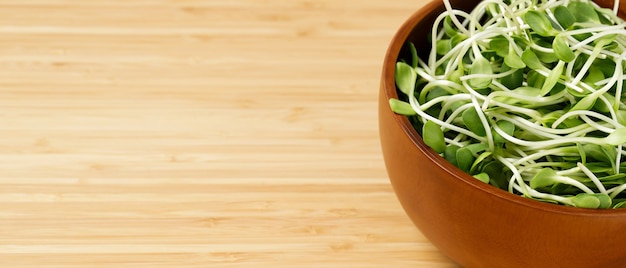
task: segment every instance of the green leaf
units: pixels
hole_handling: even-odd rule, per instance
[[[471,151],[468,149],[464,147],[465,148],[460,148],[456,153],[457,165],[460,169],[467,173],[468,174],[475,159],[475,158]]]
[[[564,61],[560,61],[550,72],[543,85],[542,86],[540,93],[541,96],[544,96],[549,93],[558,82],[559,79],[563,71],[565,63]]]
[[[510,37],[513,39],[513,40],[516,46],[522,49],[523,50],[527,48],[530,44],[530,40],[528,40],[526,36],[520,35],[514,35]]]
[[[423,139],[426,145],[427,145],[431,148],[438,153],[442,153],[445,151],[446,145],[443,132],[441,129],[441,127],[434,122],[429,120],[423,126],[422,133]]]
[[[450,16],[446,16],[448,17],[445,17],[443,23],[445,35],[451,38],[459,34],[459,32],[455,27],[453,24]]]
[[[575,18],[577,22],[588,22],[586,21],[600,22],[598,15],[594,7],[589,3],[581,1],[572,1],[568,4],[567,8],[570,12]]]
[[[389,104],[391,108],[392,111],[396,113],[401,115],[405,115],[409,116],[416,115],[415,111],[409,103],[408,103],[394,98],[390,98],[389,100]]]
[[[532,70],[527,73],[527,83],[528,87],[522,87],[525,88],[535,88],[537,91],[535,97],[536,95],[537,97],[541,90],[540,89],[543,85],[545,83],[546,77],[536,71]],[[546,69],[546,71],[550,71],[548,70]]]
[[[534,10],[530,10],[525,13],[523,17],[524,21],[529,25],[534,32],[540,35],[545,37],[552,36],[556,35],[558,33],[552,26],[550,21],[548,17],[545,13]]]
[[[463,122],[468,129],[477,135],[482,137],[486,136],[486,131],[481,120],[477,111],[474,107],[470,107],[462,113],[462,116]]]
[[[403,62],[397,62],[395,70],[395,81],[397,86],[400,91],[409,96],[411,90],[415,89],[416,78],[417,80],[417,74],[413,68],[409,65]]]
[[[559,183],[555,183],[551,188],[550,186],[549,192],[556,195],[562,195],[560,196],[567,195],[571,195],[579,193],[579,189],[568,184]]]
[[[500,120],[496,122],[496,125],[507,134],[511,136],[513,136],[515,130],[515,126],[512,122],[505,120]],[[507,141],[506,139],[496,132],[494,130],[493,133],[494,141],[499,143],[503,143]]]
[[[438,86],[438,85],[434,87],[428,92],[426,98],[425,96],[425,101],[429,101],[442,96],[448,96],[451,94],[442,86]]]
[[[460,79],[464,74],[463,70],[460,68],[451,72],[449,77],[448,78],[449,81],[459,84],[461,84],[461,79]]]
[[[577,143],[576,146],[579,153],[581,160],[581,162],[584,166],[587,162],[586,155],[583,145],[579,143]]]
[[[460,108],[464,105],[470,102],[466,101],[456,101],[454,102],[450,105],[450,109],[451,111],[455,111]]]
[[[626,142],[626,128],[618,128],[613,132],[606,137],[605,136],[604,140],[607,144],[615,146],[622,145]]]
[[[617,119],[618,123],[623,124],[621,125],[626,125],[626,110],[618,110],[617,113]]]
[[[452,37],[451,38],[451,46],[454,47],[460,43],[468,38],[466,35],[460,33]]]
[[[570,199],[575,206],[580,208],[601,209],[610,208],[612,205],[612,201],[611,197],[606,194],[600,193],[580,193]]]
[[[482,143],[473,143],[475,144],[470,144],[464,147],[465,148],[469,149],[472,153],[473,155],[477,155],[479,153],[484,151],[488,149],[490,147],[486,144]]]
[[[493,70],[490,61],[479,54],[472,64],[470,68],[470,74],[478,74],[493,75]],[[468,80],[468,84],[475,89],[482,89],[486,88],[490,85],[492,81],[492,77],[488,77],[484,78],[473,78]]]
[[[573,176],[572,177],[559,175],[551,168],[543,168],[530,179],[530,183],[531,188],[536,189],[551,188],[554,190],[559,188],[563,191],[570,188],[560,186],[555,187],[554,184],[567,184],[576,187],[571,189],[577,192],[581,190],[588,193],[592,193],[592,190],[582,182],[581,182],[579,177]]]
[[[413,68],[417,68],[418,66],[418,57],[416,48],[413,42],[409,42],[409,47],[411,54],[411,65]]]
[[[573,64],[573,66],[572,70],[577,73],[578,73],[589,59],[589,55],[588,55],[584,53],[580,53],[576,58]]]
[[[495,51],[497,55],[504,58],[505,57],[509,54],[509,40],[501,36],[497,36],[493,38],[492,38],[489,43],[489,48],[494,51]]]
[[[556,62],[560,60],[559,59],[554,52],[549,52],[535,51],[536,54],[540,61],[547,64],[551,64]]]
[[[475,159],[475,160],[470,168],[470,174],[474,174],[477,173],[476,170],[481,163],[482,162],[490,156],[492,155],[492,152],[486,151],[482,153]]]
[[[490,178],[488,174],[486,173],[480,173],[473,176],[473,177],[485,183],[489,183],[490,182]]]
[[[508,75],[501,78],[499,79],[500,83],[506,87],[511,90],[522,86],[524,81],[524,69],[517,69],[512,73]],[[505,64],[503,64],[501,70],[501,72],[505,72],[511,70],[511,69],[512,68]]]
[[[597,10],[599,20],[601,24],[608,25],[615,25],[615,23],[614,19],[609,16],[606,15],[606,13],[613,13],[613,11],[611,9],[605,8],[600,7],[601,10]],[[621,13],[617,15],[619,16],[622,17],[621,10],[619,10],[618,13]]]
[[[613,43],[617,37],[617,35],[615,34],[608,34],[610,35],[605,35],[600,37],[593,41],[593,42],[595,45],[596,46],[604,47]]]
[[[589,110],[592,106],[593,107],[598,97],[593,94],[591,94],[584,97],[575,104],[569,111],[585,110]]]
[[[574,53],[569,46],[565,38],[560,36],[558,36],[554,38],[552,45],[553,48],[557,57],[558,58],[562,61],[566,62],[570,62],[574,60],[575,59],[575,55]]]
[[[496,187],[502,189],[506,189],[508,186],[508,178],[511,176],[504,171],[503,165],[496,161],[492,161],[485,164],[482,169],[482,172],[489,174],[490,179],[490,183]]]
[[[508,66],[513,67],[511,68],[521,69],[526,67],[526,65],[523,61],[521,57],[517,54],[516,54],[514,50],[511,50],[508,55],[504,57],[504,63]]]
[[[598,177],[598,181],[599,179],[603,184],[607,185],[607,184],[611,183],[615,185],[621,185],[625,183],[624,178],[626,178],[626,174],[622,173],[618,173],[620,174],[615,174],[602,177]],[[591,181],[591,179],[588,180]]]
[[[458,165],[456,158],[456,154],[460,147],[456,145],[448,145],[444,151],[444,158],[449,162],[455,166],[459,166]]]
[[[545,69],[545,68],[541,62],[536,54],[530,49],[526,49],[522,54],[521,58],[522,60],[525,64],[527,66],[533,70],[538,70]]]
[[[603,209],[610,208],[611,208],[612,204],[612,200],[610,196],[606,194],[598,193],[596,193],[595,196],[600,200],[600,204],[599,208]]]
[[[609,114],[612,109],[613,111],[613,106],[609,105],[602,101],[596,101],[596,102],[592,109],[593,109],[602,113],[604,113]],[[610,102],[608,103],[615,103],[615,100],[614,95],[606,93],[602,95]]]
[[[571,198],[570,199],[574,205],[575,207],[584,208],[595,209],[600,208],[600,207],[602,203],[600,199],[594,194],[585,193],[581,193]]]
[[[605,149],[603,149],[603,146],[609,146],[611,145],[603,144],[604,145],[588,143],[583,145],[582,146],[585,154],[588,161],[594,160],[599,161],[611,165],[614,160],[613,154],[607,153],[608,151]],[[617,137],[621,134],[617,133]],[[606,140],[610,135],[605,138]]]
[[[545,52],[541,50],[534,50],[534,51],[541,62],[548,64],[550,64],[559,61],[559,59],[555,53],[553,52]],[[551,49],[552,49],[552,43],[553,39],[549,38],[536,38],[534,41],[536,45],[538,45],[544,48]]]
[[[572,14],[568,8],[562,5],[558,5],[554,10],[553,13],[556,19],[563,29],[567,29],[571,27],[576,21],[576,19],[573,14]]]
[[[448,53],[451,49],[452,48],[450,39],[442,39],[436,41],[436,51],[438,55],[444,55]]]
[[[556,110],[551,112],[550,112],[543,115],[541,121],[543,126],[547,127],[551,127],[553,123],[557,120],[563,115],[565,114],[565,111],[561,110]]]
[[[572,128],[586,123],[581,119],[577,117],[571,117],[563,121],[559,126],[564,126],[564,128]]]
[[[537,97],[541,95],[541,89],[535,86],[546,84],[545,83],[546,79],[542,75],[538,75],[534,85],[530,87],[531,81],[530,83],[531,79],[529,77],[529,86],[525,86],[519,87],[511,91],[512,92],[519,95],[533,97]]]
[[[558,182],[553,178],[556,176],[556,172],[553,169],[549,168],[543,168],[532,177],[530,181],[530,186],[531,188],[536,189],[551,186]]]
[[[576,98],[582,98],[590,94],[590,91],[586,89],[584,89],[584,87],[582,92],[578,92],[578,91],[570,87],[567,87],[566,90],[568,91],[568,95],[569,94]]]
[[[595,174],[604,173],[608,173],[613,172],[613,168],[606,163],[598,162],[588,162],[585,166],[592,172]]]
[[[614,75],[615,73],[616,63],[613,58],[609,57],[602,59],[596,58],[592,66],[594,69],[598,69],[603,73],[604,77],[610,77]]]
[[[599,88],[594,84],[605,79],[606,78],[601,68],[592,65],[589,69],[587,74],[583,80],[586,83],[594,88]]]

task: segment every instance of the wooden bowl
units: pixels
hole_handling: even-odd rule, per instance
[[[394,79],[394,68],[398,57],[407,57],[403,45],[408,41],[414,42],[422,54],[429,49],[426,40],[434,19],[444,10],[441,0],[435,0],[414,13],[400,28],[391,42],[384,61],[379,98],[379,125],[382,148],[388,174],[399,201],[410,218],[423,234],[442,252],[463,266],[471,268],[518,267],[626,267],[626,209],[591,210],[550,204],[524,198],[481,182],[464,173],[441,157],[426,145],[405,116],[397,115],[390,110],[388,99],[397,97]],[[470,11],[480,0],[451,0],[453,7]],[[602,2],[603,7],[613,3]]]

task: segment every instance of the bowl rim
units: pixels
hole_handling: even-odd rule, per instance
[[[626,217],[626,209],[591,209],[572,207],[559,204],[554,204],[531,199],[516,195],[504,190],[482,182],[469,175],[450,163],[425,144],[421,136],[419,135],[406,116],[393,113],[393,117],[395,121],[417,149],[438,166],[467,186],[477,191],[483,192],[503,201],[511,203],[528,208],[558,214],[582,216],[607,217]],[[379,101],[383,101],[387,102],[389,98],[398,98],[394,76],[396,62],[402,48],[406,40],[413,31],[417,24],[425,15],[443,7],[443,0],[431,0],[413,13],[409,18],[404,21],[393,36],[385,54],[383,64],[382,78],[383,80],[381,84],[385,99]]]

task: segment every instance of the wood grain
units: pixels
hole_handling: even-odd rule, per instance
[[[388,43],[399,25],[427,0],[349,0],[290,1],[270,0],[118,0],[0,0],[0,267],[458,267],[435,249],[415,228],[403,212],[388,182],[378,142],[376,101],[381,63]]]

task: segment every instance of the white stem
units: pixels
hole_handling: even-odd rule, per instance
[[[595,186],[597,187],[601,194],[602,193],[607,193],[607,191],[604,186],[600,181],[595,174],[590,171],[586,166],[579,162],[577,165],[580,169],[587,177],[591,179]]]

